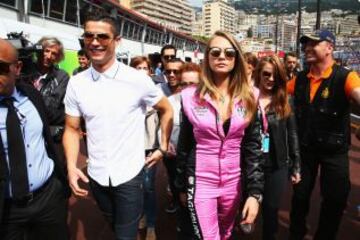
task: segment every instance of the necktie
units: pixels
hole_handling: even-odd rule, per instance
[[[6,124],[8,152],[9,161],[10,169],[10,177],[12,189],[12,198],[19,198],[23,197],[29,193],[28,174],[27,175],[26,158],[25,147],[20,121],[18,117],[17,111],[13,104],[14,98],[7,98],[2,101],[7,108],[8,108],[8,112],[6,120]]]

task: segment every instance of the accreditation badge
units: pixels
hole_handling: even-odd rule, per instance
[[[267,133],[263,133],[261,134],[262,136],[262,152],[264,153],[268,153],[269,151],[270,141],[269,134]]]

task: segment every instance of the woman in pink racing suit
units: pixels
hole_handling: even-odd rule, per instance
[[[242,212],[243,218],[241,223],[253,223],[257,215],[262,196],[263,184],[263,160],[261,152],[260,122],[256,115],[258,91],[248,84],[244,60],[240,47],[233,36],[218,30],[209,41],[204,58],[202,80],[198,87],[190,86],[182,91],[182,118],[177,153],[177,175],[175,184],[178,189],[181,202],[189,209],[195,239],[223,240],[230,239],[236,215],[240,207],[240,202],[242,198],[246,199]]]

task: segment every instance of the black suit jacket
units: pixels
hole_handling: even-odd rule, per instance
[[[64,163],[60,161],[56,153],[53,141],[50,132],[48,121],[46,114],[45,106],[41,96],[38,91],[31,86],[23,84],[18,84],[16,87],[21,93],[28,97],[37,110],[43,123],[43,133],[45,144],[46,150],[48,155],[54,162],[54,173],[63,184],[65,197],[69,197],[71,192],[67,181],[65,168]],[[5,195],[5,191],[8,178],[8,169],[4,150],[3,143],[0,135],[0,222],[1,222],[3,211],[3,206]]]

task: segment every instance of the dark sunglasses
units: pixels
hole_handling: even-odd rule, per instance
[[[174,75],[176,75],[180,74],[180,70],[170,69],[166,69],[165,71],[165,75],[171,75],[169,74],[174,73]]]
[[[105,44],[109,42],[112,38],[109,34],[103,33],[99,33],[85,32],[83,35],[84,41],[89,43],[93,41],[95,39],[101,43],[101,44]]]
[[[236,51],[234,48],[228,48],[222,49],[217,47],[213,47],[209,49],[209,54],[213,57],[218,58],[221,54],[223,51],[226,58],[232,58],[236,57],[237,52]]]
[[[16,62],[11,62],[11,63],[0,61],[0,75],[5,75],[9,73],[10,71],[10,66]]]
[[[262,72],[262,76],[268,78],[270,78],[273,74],[271,72],[263,71]]]
[[[164,55],[163,58],[168,61],[174,59],[175,59],[176,56],[174,55]]]

